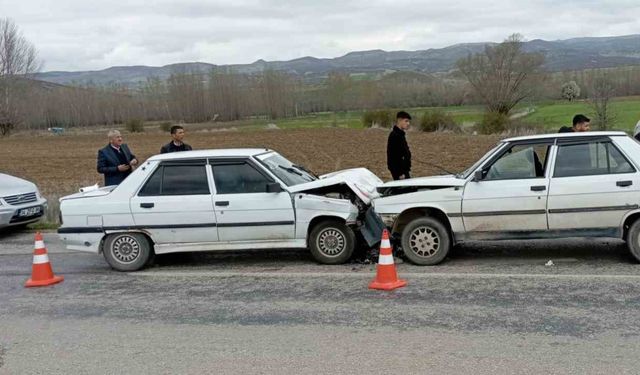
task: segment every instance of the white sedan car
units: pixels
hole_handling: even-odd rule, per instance
[[[591,132],[552,134],[513,138],[502,141],[465,172],[455,175],[408,179],[386,183],[377,188],[381,196],[373,200],[374,209],[388,228],[399,238],[406,257],[415,264],[432,265],[441,262],[455,243],[471,240],[537,239],[575,237],[611,237],[625,240],[632,255],[640,261],[640,154],[640,144],[622,132]]]
[[[23,226],[40,220],[44,214],[47,207],[47,200],[42,197],[36,185],[26,180],[5,174],[0,173],[0,228],[12,226]]]
[[[321,263],[332,264],[345,262],[352,256],[358,231],[369,244],[375,243],[382,224],[369,211],[371,199],[377,195],[376,188],[383,181],[365,168],[347,170],[318,177],[273,151],[262,149],[229,149],[182,152],[158,155],[147,160],[118,186],[90,189],[61,198],[61,226],[58,233],[69,249],[103,254],[108,263],[116,270],[131,271],[140,269],[152,259],[153,255],[176,252],[280,248],[309,248],[314,258]]]

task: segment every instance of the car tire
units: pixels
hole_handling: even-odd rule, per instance
[[[351,228],[336,220],[327,220],[319,223],[313,227],[310,233],[308,241],[311,254],[317,262],[324,264],[340,264],[344,263],[350,259],[354,251],[355,245],[355,235]]]
[[[117,271],[126,272],[136,271],[144,267],[149,261],[152,255],[151,246],[146,236],[139,233],[119,233],[107,235],[103,245],[103,254],[108,264]]]
[[[449,231],[441,221],[431,217],[422,217],[413,220],[406,225],[402,231],[401,238],[402,249],[406,258],[411,262],[417,265],[435,265],[442,262],[448,254],[451,248],[451,239]]]
[[[640,219],[637,219],[631,226],[628,231],[626,241],[628,249],[631,254],[636,260],[636,261],[640,262]]]

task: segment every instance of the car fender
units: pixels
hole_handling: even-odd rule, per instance
[[[446,217],[453,233],[460,233],[464,232],[464,228],[461,211],[462,203],[462,190],[459,186],[441,189],[420,191],[375,199],[373,202],[374,208],[377,213],[388,227],[395,227],[395,220],[403,214],[410,210],[416,209],[435,210],[442,212]]]
[[[639,209],[635,209],[628,212],[624,215],[620,223],[620,235],[623,240],[625,239],[626,235],[626,230],[625,225],[630,224],[632,223],[627,223],[629,219],[633,216],[639,216],[640,218],[640,207]]]
[[[315,220],[321,217],[340,219],[348,225],[356,224],[358,213],[358,209],[353,203],[346,199],[339,199],[309,194],[299,193],[293,196],[296,219],[296,238],[302,239],[306,239],[310,224]]]

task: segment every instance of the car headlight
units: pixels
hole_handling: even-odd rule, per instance
[[[383,223],[388,227],[393,227],[395,221],[399,215],[397,214],[379,214],[379,216]]]

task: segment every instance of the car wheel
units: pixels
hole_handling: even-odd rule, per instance
[[[437,219],[430,217],[422,217],[409,222],[402,231],[401,240],[403,251],[408,260],[417,265],[434,265],[442,262],[447,255],[451,247],[450,235],[448,229]]]
[[[352,256],[355,246],[355,235],[351,229],[343,223],[332,220],[328,220],[318,223],[312,230],[309,237],[309,245],[312,256],[320,263],[325,264],[338,264],[345,263]]]
[[[148,240],[144,235],[137,233],[120,233],[108,235],[104,242],[103,249],[104,256],[108,264],[114,269],[120,271],[127,272],[139,270],[145,266],[149,260],[152,254],[151,246]]]
[[[628,231],[626,240],[628,248],[631,254],[636,260],[640,262],[640,219],[637,219],[631,226]]]

